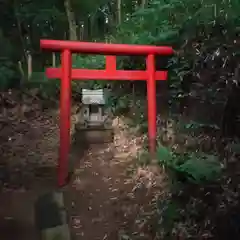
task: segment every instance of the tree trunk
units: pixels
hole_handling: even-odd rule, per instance
[[[52,67],[54,67],[55,69],[56,65],[56,53],[54,52],[52,52]]]
[[[25,61],[27,62],[27,53],[26,55],[27,48],[25,43],[24,38],[22,35],[23,30],[22,32],[21,22],[19,18],[18,11],[18,9],[19,5],[17,1],[14,1],[14,10],[16,22],[19,35],[19,36],[22,46],[23,53]]]
[[[32,76],[33,69],[32,68],[32,56],[30,52],[29,50],[27,53],[27,61],[28,75],[27,76],[29,81]]]
[[[117,0],[117,14],[118,24],[121,24],[121,0]]]
[[[69,39],[75,41],[79,40],[78,39],[77,34],[77,26],[75,18],[74,13],[71,6],[71,0],[65,0],[65,2],[64,3],[67,17],[69,26]]]
[[[148,1],[146,0],[142,0],[141,3],[141,8],[143,8],[144,9],[147,5]]]
[[[79,40],[82,41],[83,41],[86,36],[87,36],[87,31],[86,33],[87,29],[87,27],[83,24],[85,23],[81,23],[79,27]]]

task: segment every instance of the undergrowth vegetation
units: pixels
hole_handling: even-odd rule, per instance
[[[157,152],[157,156],[159,163],[164,165],[174,172],[183,179],[184,178],[189,181],[197,184],[201,184],[207,181],[216,180],[220,175],[221,171],[221,167],[219,162],[216,156],[202,153],[188,152],[181,154],[177,154],[171,151],[167,148],[163,146],[159,146]]]

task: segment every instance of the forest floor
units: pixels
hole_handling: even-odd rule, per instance
[[[89,145],[86,150],[81,146],[75,145],[71,155],[75,163],[74,173],[69,184],[64,189],[68,216],[73,239],[84,239],[88,240],[101,239],[153,239],[153,226],[148,218],[155,207],[155,201],[159,195],[165,194],[165,174],[154,168],[147,168],[143,169],[136,165],[136,158],[138,153],[142,148],[143,137],[134,135],[132,130],[127,127],[121,117],[114,120],[115,135],[113,143]],[[36,97],[28,97],[28,101],[24,100],[25,104],[20,106],[12,91],[1,96],[2,100],[10,106],[1,109],[1,132],[0,136],[1,146],[0,178],[1,182],[0,203],[0,239],[9,240],[29,240],[36,239],[36,227],[34,221],[34,203],[39,196],[56,188],[56,166],[58,157],[59,137],[58,116],[60,112],[56,109],[45,109]],[[72,131],[74,128],[74,116],[72,122]]]
[[[224,159],[227,163],[221,178],[215,183],[204,185],[197,185],[186,183],[172,191],[167,174],[159,167],[150,166],[142,168],[136,160],[144,147],[146,136],[140,135],[137,130],[126,124],[126,118],[116,117],[114,121],[114,138],[113,142],[102,144],[73,144],[69,158],[74,170],[69,183],[63,189],[69,224],[71,231],[72,239],[101,240],[127,239],[131,240],[174,239],[239,239],[240,233],[240,201],[239,190],[240,168],[238,162],[240,154],[232,153],[232,149],[224,147]],[[1,155],[0,164],[0,239],[7,240],[29,240],[38,239],[36,235],[36,226],[34,218],[34,204],[39,197],[49,192],[56,190],[56,173],[59,145],[59,110],[56,103],[51,106],[50,102],[38,98],[35,92],[31,92],[23,98],[23,105],[19,100],[18,93],[10,92],[0,94],[0,151]],[[194,138],[195,149],[208,148],[213,149],[208,136],[203,135],[200,139]],[[75,127],[76,119],[73,108],[71,131],[72,140],[76,137]],[[165,230],[164,226],[168,228],[167,232],[169,238],[159,237]],[[186,142],[181,147],[181,151],[188,151]],[[183,137],[177,131],[176,136]],[[190,136],[185,136],[190,143]],[[159,130],[163,129],[162,124]]]

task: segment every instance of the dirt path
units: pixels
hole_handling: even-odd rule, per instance
[[[156,189],[151,188],[153,183],[153,176],[150,174],[145,182],[140,180],[141,176],[137,174],[133,177],[132,172],[136,170],[133,159],[139,150],[140,146],[137,142],[138,140],[140,144],[141,139],[134,138],[127,133],[125,129],[120,126],[124,124],[119,123],[115,132],[115,140],[113,144],[105,145],[91,145],[88,151],[80,162],[78,167],[75,171],[74,181],[68,191],[67,197],[69,209],[70,218],[73,234],[73,239],[87,239],[91,240],[114,239],[154,239],[151,235],[151,228],[148,224],[146,215],[147,211],[151,211],[153,207],[154,195]],[[150,187],[145,187],[147,182]],[[142,169],[141,173],[146,173]]]
[[[136,168],[134,159],[141,148],[142,139],[132,135],[122,121],[116,121],[115,126],[115,138],[113,144],[90,145],[88,149],[83,156],[75,153],[71,154],[76,164],[72,182],[64,189],[67,208],[73,239],[101,240],[106,239],[112,240],[117,239],[153,239],[150,225],[152,221],[148,221],[148,211],[153,211],[155,196],[161,193],[161,189],[153,187],[155,177],[152,172]],[[24,119],[15,119],[1,130],[1,150],[2,154],[0,174],[2,184],[0,195],[0,239],[9,240],[29,240],[37,239],[34,223],[34,203],[40,195],[56,188],[56,167],[59,143],[58,112],[53,109],[46,112],[35,112]]]
[[[77,172],[75,182],[73,182],[72,190],[68,191],[71,193],[66,197],[72,201],[67,204],[71,203],[72,208],[71,210],[73,231],[76,239],[116,239],[117,240],[122,228],[125,232],[129,226],[134,224],[133,214],[135,218],[138,212],[137,208],[139,207],[132,193],[132,184],[127,182],[128,179],[125,175],[124,165],[116,159],[111,156],[111,153],[103,153],[103,146],[93,146],[84,161],[84,166],[80,167]]]

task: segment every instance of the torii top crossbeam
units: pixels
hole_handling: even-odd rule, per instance
[[[172,47],[162,46],[137,45],[117,44],[96,43],[88,42],[71,41],[49,40],[41,40],[40,44],[42,49],[48,49],[52,51],[62,51],[66,49],[70,50],[73,53],[97,54],[104,55],[147,55],[151,54],[156,55],[169,55],[173,54],[173,50]]]

